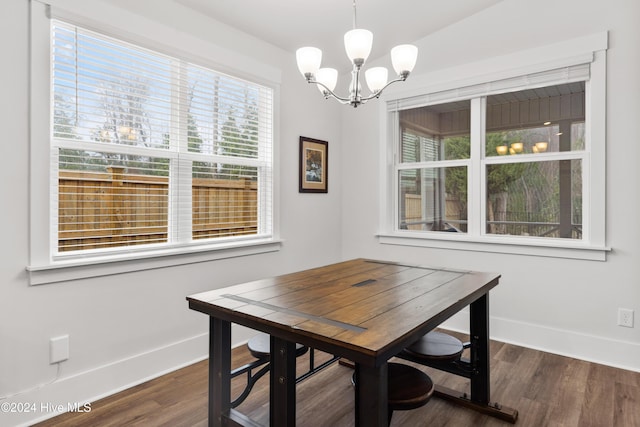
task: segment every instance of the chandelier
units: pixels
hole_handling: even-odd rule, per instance
[[[296,51],[296,57],[298,68],[308,83],[314,83],[327,100],[331,97],[343,104],[349,104],[355,108],[374,98],[378,98],[386,87],[396,82],[405,81],[415,66],[418,50],[416,46],[405,44],[394,47],[391,51],[392,66],[399,77],[388,82],[388,70],[384,67],[374,67],[366,70],[365,75],[366,82],[371,92],[369,96],[363,96],[360,82],[360,72],[370,53],[372,47],[373,35],[370,31],[356,28],[356,4],[353,0],[353,29],[344,34],[344,42],[347,55],[352,63],[352,78],[349,88],[349,97],[342,97],[333,92],[337,82],[338,72],[335,68],[320,68],[322,53],[320,49],[313,47],[302,47]]]

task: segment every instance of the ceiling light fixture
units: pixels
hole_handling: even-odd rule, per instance
[[[320,68],[322,53],[320,49],[313,47],[302,47],[296,51],[296,57],[298,68],[309,84],[314,82],[326,99],[335,98],[338,102],[356,107],[374,98],[379,98],[383,90],[393,83],[406,80],[416,64],[418,50],[416,46],[405,44],[394,47],[391,51],[391,58],[394,69],[399,77],[387,83],[388,72],[385,67],[375,67],[368,69],[365,73],[366,82],[371,92],[369,96],[363,97],[360,82],[360,72],[370,53],[372,47],[373,35],[370,31],[356,28],[356,4],[353,0],[353,29],[344,35],[344,42],[347,55],[352,63],[352,80],[350,84],[349,97],[343,97],[336,95],[333,91],[337,82],[338,70],[331,68]]]

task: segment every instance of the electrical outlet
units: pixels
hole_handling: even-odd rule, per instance
[[[633,328],[634,322],[634,311],[631,309],[618,308],[618,325],[622,326],[627,327]]]
[[[64,335],[56,337],[50,339],[50,364],[58,363],[68,359],[69,357],[69,335]]]

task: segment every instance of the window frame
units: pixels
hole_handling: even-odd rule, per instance
[[[433,73],[413,84],[413,88],[399,92],[391,92],[383,98],[387,105],[380,106],[379,113],[381,118],[380,155],[383,162],[383,185],[381,189],[380,220],[378,240],[383,244],[555,257],[604,261],[610,249],[605,241],[606,91],[606,50],[608,42],[607,32],[522,52],[490,60]],[[515,160],[496,156],[485,156],[486,98],[489,95],[586,79],[577,77],[572,80],[572,68],[587,65],[589,75],[585,82],[585,151],[578,153],[536,153],[535,161],[579,158],[583,159],[583,225],[585,232],[582,239],[543,238],[488,234],[485,229],[486,215],[486,166],[490,164],[507,163]],[[468,171],[468,233],[418,232],[399,229],[399,203],[398,170],[406,166],[400,162],[400,137],[399,110],[453,102],[471,100],[471,150]],[[566,79],[544,80],[556,70],[566,67]],[[516,161],[525,161],[533,159],[520,155]],[[449,161],[437,161],[438,166],[448,165]],[[517,69],[510,68],[514,63],[523,64]],[[536,77],[541,75],[541,82],[532,84]]]
[[[120,29],[97,20],[37,2],[31,2],[30,112],[30,241],[29,262],[26,267],[31,285],[43,284],[193,263],[278,251],[281,245],[279,235],[277,154],[280,70],[238,55],[230,58],[221,55],[222,63],[216,63],[201,56],[203,51],[222,51],[219,47],[187,35],[160,37],[160,41],[149,40],[145,35],[128,33],[124,16]],[[50,133],[51,119],[50,95],[52,91],[50,50],[51,30],[51,17],[145,48],[194,64],[267,87],[272,91],[271,137],[272,141],[269,173],[271,177],[271,203],[268,207],[271,225],[269,234],[229,239],[193,240],[191,244],[178,243],[171,245],[131,247],[103,254],[75,252],[72,256],[57,255],[57,215],[49,215],[53,197],[52,184],[58,181],[57,166],[51,164],[52,137]],[[198,153],[184,153],[184,161],[203,160],[203,155]],[[252,69],[262,77],[240,71],[237,66],[255,65]],[[161,155],[173,158],[175,150],[168,150]],[[148,24],[158,30],[165,29],[161,24]],[[264,163],[264,159],[258,158],[247,163]],[[214,161],[213,157],[208,156],[205,161]]]
[[[400,231],[399,227],[401,223],[401,201],[399,195],[400,182],[399,179],[400,173],[404,170],[416,170],[421,169],[444,170],[448,168],[465,167],[467,172],[467,191],[470,191],[470,182],[469,178],[472,162],[471,152],[473,148],[470,143],[470,150],[469,157],[463,157],[455,159],[441,159],[410,162],[403,162],[402,146],[404,142],[404,134],[401,126],[398,126],[396,131],[398,140],[396,147],[397,152],[396,157],[397,161],[395,169],[396,179],[396,192],[395,201],[397,205],[395,210],[396,218],[394,231],[404,233],[407,231]],[[469,112],[471,117],[474,107],[473,100],[458,100],[455,101],[469,101]],[[433,137],[433,135],[427,135],[418,129],[413,129],[414,134],[423,133],[424,136]],[[448,102],[446,101],[426,105],[424,106],[444,104]],[[470,133],[468,138],[472,139]]]

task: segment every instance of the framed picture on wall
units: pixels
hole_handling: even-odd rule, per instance
[[[320,193],[328,193],[328,142],[301,136],[299,140],[300,151],[299,170],[299,192]]]

